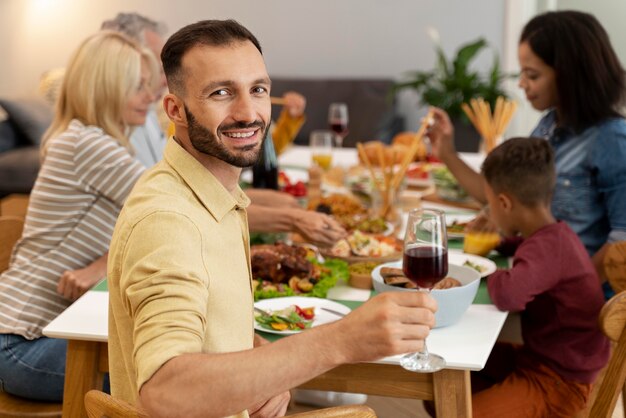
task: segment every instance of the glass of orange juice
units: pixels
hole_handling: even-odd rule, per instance
[[[492,250],[497,247],[501,240],[500,233],[488,231],[466,231],[464,238],[463,252],[482,256],[486,256]]]
[[[332,163],[333,132],[326,130],[315,130],[310,133],[309,144],[311,151],[312,159],[313,163],[321,167],[322,169],[327,170],[331,167]]]

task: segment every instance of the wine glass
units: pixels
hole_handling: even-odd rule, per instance
[[[442,211],[431,209],[413,209],[409,214],[404,242],[403,259],[403,271],[407,278],[417,285],[419,291],[430,292],[433,286],[447,276],[448,268],[447,239],[445,216]],[[408,370],[418,372],[435,372],[445,367],[445,361],[442,357],[435,354],[429,354],[425,340],[422,352],[406,354],[400,361],[401,366]]]
[[[341,149],[343,140],[348,133],[348,108],[346,103],[331,103],[329,107],[328,120],[329,125],[331,130],[336,134],[335,136],[336,146]]]
[[[309,146],[311,150],[312,161],[324,170],[328,170],[332,163],[333,132],[326,130],[315,130],[311,132],[309,139]]]

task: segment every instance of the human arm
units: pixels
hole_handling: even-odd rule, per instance
[[[296,386],[341,364],[375,360],[387,356],[420,350],[434,320],[432,312],[435,308],[434,302],[429,295],[418,292],[388,292],[375,297],[340,321],[308,330],[304,332],[252,350],[223,354],[187,354],[174,358],[162,366],[140,390],[141,403],[151,416],[221,417],[240,411],[247,405],[252,405]]]
[[[500,269],[488,277],[487,286],[489,295],[493,302],[500,310],[516,312],[522,311],[536,296],[545,292],[550,289],[559,281],[561,268],[559,261],[561,260],[559,243],[553,241],[542,243],[534,239],[533,242],[524,242],[519,246],[514,258],[512,267],[508,269]]]
[[[269,189],[261,189],[249,188],[244,190],[245,193],[251,201],[252,204],[268,207],[296,208],[300,207],[296,198],[287,193]]]
[[[76,170],[80,182],[85,185],[95,194],[102,195],[120,207],[122,206],[135,183],[146,168],[132,156],[127,149],[122,146],[114,139],[95,128],[87,128],[77,141],[74,158]]]
[[[331,217],[326,214],[298,208],[286,208],[266,207],[253,204],[247,208],[249,228],[251,232],[296,232],[302,235],[309,242],[326,246],[331,246],[346,235],[346,231]]]
[[[305,97],[298,93],[289,91],[283,95],[285,103],[279,117],[274,124],[272,135],[275,150],[278,155],[294,140],[300,130],[306,119],[304,113],[306,105],[306,101]]]
[[[84,268],[75,270],[67,270],[62,274],[57,287],[57,292],[66,298],[71,300],[75,300],[86,292],[100,280],[104,278],[106,275],[108,252]]]
[[[433,155],[443,162],[454,176],[462,187],[474,198],[482,203],[486,203],[486,198],[483,187],[483,176],[475,171],[461,159],[456,151],[454,144],[454,128],[446,112],[438,108],[432,108],[433,113],[434,123],[429,129],[427,134],[431,142]]]
[[[623,163],[626,159],[626,123],[622,122],[618,126],[623,127],[602,134],[597,140],[598,141],[591,154],[591,158],[597,176],[596,183],[602,198],[602,203],[609,225],[609,232],[606,243],[591,257],[602,282],[606,280],[603,264],[605,254],[610,244],[619,241],[626,241],[626,164]]]

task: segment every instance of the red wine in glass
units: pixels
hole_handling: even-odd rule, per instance
[[[330,129],[338,135],[344,137],[347,135],[348,129],[347,123],[335,122],[330,124]]]
[[[403,261],[403,273],[418,286],[418,291],[428,292],[447,275],[448,269],[447,236],[446,229],[445,214],[441,211],[433,209],[414,209],[409,212],[404,240]],[[440,356],[428,352],[425,339],[421,352],[405,354],[400,360],[400,365],[407,370],[418,372],[435,372],[445,367],[445,360]]]
[[[443,248],[435,246],[421,245],[407,248],[404,253],[403,260],[403,271],[406,276],[420,288],[425,289],[431,289],[447,275],[448,269],[447,251]]]

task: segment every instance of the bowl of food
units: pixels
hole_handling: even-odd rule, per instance
[[[372,271],[379,263],[371,261],[366,262],[357,262],[349,265],[348,269],[350,274],[349,282],[349,286],[356,288],[365,289],[372,289],[372,277],[371,275]]]
[[[431,294],[438,304],[438,309],[435,315],[435,328],[449,326],[458,322],[474,300],[480,283],[480,273],[468,267],[450,264],[447,277],[441,282],[446,288],[432,289]],[[374,289],[379,292],[396,291],[416,291],[414,284],[405,277],[402,271],[402,260],[386,263],[377,266],[372,272],[372,281]]]

